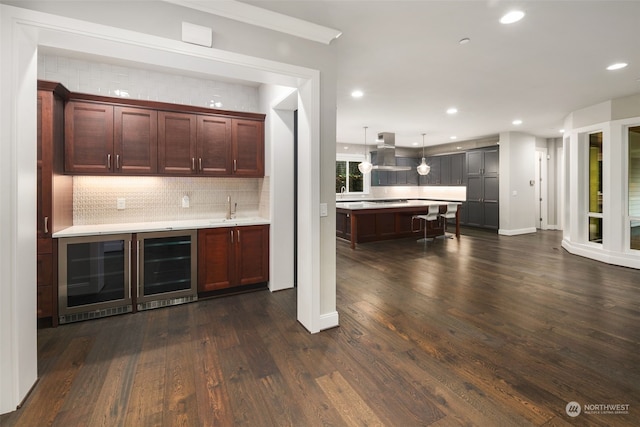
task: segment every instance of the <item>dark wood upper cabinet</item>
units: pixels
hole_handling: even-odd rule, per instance
[[[105,174],[111,172],[114,160],[113,155],[114,132],[113,123],[113,105],[72,101],[67,102],[65,110],[65,172],[80,174]]]
[[[66,108],[66,172],[70,174],[95,174],[100,175],[116,173],[131,175],[141,174],[154,175],[184,175],[258,177],[264,177],[264,114],[233,112],[139,100],[126,100],[81,94],[73,94]]]
[[[195,173],[196,169],[195,159],[196,157],[196,143],[197,127],[196,114],[160,111],[158,113],[158,171],[160,174],[177,175],[187,175]]]
[[[233,174],[237,176],[258,177],[264,176],[264,125],[263,121],[248,120],[242,119],[232,119],[232,126],[233,167]]]
[[[114,110],[114,134],[114,157],[113,172],[128,174],[155,174],[157,170],[157,132],[158,128],[157,111],[148,109],[116,106]]]
[[[231,124],[232,120],[228,118],[213,116],[205,116],[199,115],[197,118],[197,154],[198,172],[202,174],[216,176],[228,176],[232,174],[232,164]]]

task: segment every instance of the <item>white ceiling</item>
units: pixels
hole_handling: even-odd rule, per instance
[[[321,1],[317,0],[279,1],[260,0],[244,2],[342,31],[342,36],[330,43],[337,52],[337,141],[341,143],[364,143],[363,126],[368,126],[368,143],[372,143],[378,131],[395,132],[397,146],[409,146],[422,140],[421,133],[426,132],[426,145],[449,143],[453,134],[461,141],[509,131],[520,131],[547,138],[559,137],[564,119],[570,112],[607,100],[640,92],[640,1],[417,1]],[[503,25],[497,21],[505,12],[515,8],[525,11],[526,17],[517,24]],[[619,61],[627,62],[629,67],[616,71],[606,71],[606,66]],[[349,96],[354,89],[361,89],[365,94],[359,100]],[[445,110],[452,106],[458,107],[459,113],[450,117]],[[466,37],[472,40],[461,46],[459,40]],[[516,126],[511,123],[515,119],[522,119],[522,125]]]

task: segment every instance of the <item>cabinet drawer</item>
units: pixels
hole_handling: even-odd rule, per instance
[[[39,318],[48,317],[52,316],[53,310],[53,286],[38,286],[37,291],[37,317]]]
[[[49,286],[49,287],[53,285],[53,258],[51,254],[38,254],[37,257],[37,287]]]

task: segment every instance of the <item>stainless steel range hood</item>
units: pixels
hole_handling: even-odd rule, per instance
[[[373,166],[372,170],[401,171],[408,171],[413,168],[409,166],[396,166],[395,149],[395,133],[387,132],[378,133],[377,144],[377,152],[375,164]]]

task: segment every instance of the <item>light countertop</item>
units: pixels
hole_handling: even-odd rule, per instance
[[[398,208],[427,207],[433,205],[461,204],[461,202],[449,201],[427,200],[415,200],[412,199],[408,200],[400,200],[378,201],[364,201],[336,202],[336,208],[341,209],[355,210],[376,209]]]
[[[111,224],[91,225],[76,225],[54,233],[51,237],[58,238],[127,233],[136,233],[179,230],[185,230],[207,228],[227,227],[257,225],[263,225],[270,224],[269,220],[258,217],[252,217],[248,218],[241,218],[227,219],[221,218],[167,221]]]

